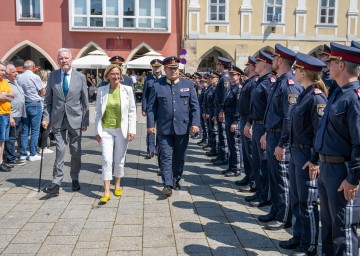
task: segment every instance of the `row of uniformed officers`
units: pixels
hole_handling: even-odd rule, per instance
[[[217,70],[202,76],[196,72],[194,76],[201,80],[201,85],[180,77],[178,68],[179,58],[169,57],[162,62],[166,76],[152,81],[144,95],[143,114],[147,116],[147,124],[149,136],[157,133],[157,142],[160,168],[164,185],[163,193],[169,197],[174,189],[179,190],[190,132],[197,133],[201,124],[203,139],[197,143],[205,148],[207,156],[216,156],[212,162],[216,165],[228,164],[228,168],[222,172],[226,176],[237,176],[243,171],[246,177],[236,183],[242,191],[251,191],[255,194],[244,198],[252,207],[271,205],[269,213],[258,217],[260,221],[266,223],[265,229],[276,230],[292,226],[293,234],[291,240],[279,242],[280,247],[293,250],[293,255],[317,255],[319,228],[319,213],[317,200],[320,196],[322,255],[358,255],[359,245],[357,234],[357,227],[360,215],[358,188],[360,173],[360,87],[358,79],[360,60],[360,51],[356,42],[352,42],[352,46],[346,46],[334,43],[326,46],[318,58],[295,52],[277,43],[273,56],[261,50],[256,58],[249,57],[245,70],[231,65],[231,61],[222,57],[218,57]]]

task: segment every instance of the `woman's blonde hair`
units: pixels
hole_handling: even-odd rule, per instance
[[[321,72],[313,71],[307,69],[303,69],[307,77],[310,81],[314,82],[315,86],[315,88],[322,90],[325,95],[328,96],[328,91],[324,83],[321,78]]]
[[[37,71],[36,72],[36,73],[40,78],[43,83],[46,83],[47,82],[48,74],[45,70],[41,69]]]
[[[108,77],[108,75],[112,70],[116,68],[119,69],[120,73],[120,77],[122,80],[122,70],[123,70],[121,66],[117,64],[111,64],[108,66],[107,67],[104,73],[104,78],[107,82],[109,80]]]

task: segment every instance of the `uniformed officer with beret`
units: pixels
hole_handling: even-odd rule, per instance
[[[295,53],[291,50],[279,44],[276,44],[272,66],[277,73],[278,77],[272,88],[268,98],[268,102],[264,118],[264,123],[266,130],[266,134],[261,139],[262,146],[266,149],[268,161],[270,169],[270,185],[272,205],[270,213],[264,216],[259,216],[259,220],[263,222],[270,222],[264,227],[271,230],[277,230],[291,226],[291,216],[289,186],[289,177],[288,170],[290,154],[289,155],[290,123],[290,118],[289,114],[292,108],[296,104],[299,94],[304,90],[294,79],[291,67],[295,59]]]
[[[255,71],[259,76],[254,88],[251,92],[251,100],[249,116],[245,127],[244,128],[244,135],[248,137],[252,137],[252,166],[254,174],[254,179],[256,187],[256,192],[254,195],[245,197],[245,201],[249,202],[250,206],[255,207],[261,207],[270,205],[269,176],[268,163],[265,150],[261,147],[260,140],[265,133],[264,121],[264,117],[267,104],[267,100],[270,89],[276,80],[273,76],[272,72],[272,65],[273,57],[265,52],[260,50],[257,60]]]
[[[218,81],[220,77],[219,73],[215,71],[211,71],[209,75],[209,84],[206,95],[205,102],[205,117],[207,121],[208,129],[208,143],[210,150],[211,151],[206,152],[206,155],[210,157],[216,156],[218,155],[217,148],[218,150],[216,138],[217,136],[217,130],[215,112],[215,92]]]
[[[164,187],[162,193],[167,196],[171,196],[172,189],[179,190],[180,186],[179,182],[182,176],[185,159],[185,155],[189,139],[189,132],[196,133],[199,131],[200,121],[200,115],[198,99],[192,82],[179,77],[179,58],[172,56],[164,59],[163,64],[166,77],[161,78],[155,82],[149,96],[147,112],[147,123],[148,133],[155,133],[157,128],[157,132],[160,154],[160,162]]]
[[[226,146],[224,132],[225,132],[224,128],[224,122],[220,122],[220,117],[224,115],[224,110],[223,112],[225,98],[230,88],[229,74],[228,71],[231,66],[231,60],[223,57],[218,57],[217,67],[217,71],[221,74],[221,76],[215,90],[215,115],[217,124],[218,138],[218,155],[216,159],[214,159],[213,164],[216,165],[223,165],[228,163],[228,156],[226,150]]]
[[[319,154],[320,162],[320,172],[318,178],[318,188],[320,199],[320,209],[322,228],[321,232],[322,244],[322,255],[359,255],[359,242],[357,234],[360,212],[360,198],[358,193],[360,174],[360,90],[358,78],[360,62],[360,49],[334,43],[330,43],[331,53],[329,60],[330,77],[336,81],[338,86],[334,91],[327,104],[317,134],[315,142],[315,147]]]
[[[301,53],[297,53],[295,62],[293,66],[295,74],[295,80],[301,84],[304,90],[299,96],[297,100],[297,104],[293,107],[291,114],[291,120],[290,147],[291,158],[289,168],[290,192],[291,209],[294,216],[293,229],[293,236],[290,240],[284,241],[280,241],[279,246],[286,249],[296,249],[292,255],[317,255],[317,251],[319,227],[319,215],[317,202],[318,196],[316,177],[319,169],[318,164],[318,157],[314,147],[314,142],[320,120],[324,112],[327,100],[327,90],[325,85],[321,78],[321,71],[326,65],[320,60],[314,57]]]
[[[153,86],[154,82],[162,77],[162,69],[161,71],[162,64],[162,60],[158,59],[153,59],[150,63],[150,64],[152,68],[152,74],[147,76],[145,79],[143,88],[142,99],[142,116],[146,116],[147,109],[147,105],[150,91]],[[155,134],[152,134],[148,133],[146,138],[147,150],[147,154],[144,159],[150,159],[154,156],[156,148],[155,147]]]

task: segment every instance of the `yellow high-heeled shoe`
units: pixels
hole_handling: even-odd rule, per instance
[[[114,190],[114,195],[119,197],[120,196],[121,196],[123,192],[121,187],[117,188]]]
[[[100,198],[100,202],[105,203],[107,203],[109,201],[111,196],[110,195],[109,193],[108,195],[104,195]]]

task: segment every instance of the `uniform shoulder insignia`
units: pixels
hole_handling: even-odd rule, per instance
[[[224,86],[226,89],[229,85],[229,82],[224,82]]]
[[[190,90],[189,88],[182,88],[181,87],[180,92],[186,92]]]
[[[240,97],[240,93],[237,94],[237,99],[241,98]]]
[[[326,106],[326,104],[317,104],[317,113],[319,116],[323,116],[324,114],[324,110]]]
[[[255,81],[258,81],[259,77],[257,77],[256,76]]]
[[[270,77],[270,81],[273,83],[277,80],[273,77]]]
[[[229,77],[229,74],[227,73],[223,76],[228,77]]]
[[[294,80],[290,79],[288,79],[288,84],[290,85],[294,85]]]
[[[313,90],[315,94],[321,94],[322,92],[323,91],[318,88],[314,88]]]
[[[360,99],[360,89],[356,89],[355,91],[357,94]]]
[[[288,103],[291,105],[295,105],[297,102],[298,95],[296,94],[289,94],[288,97]]]

